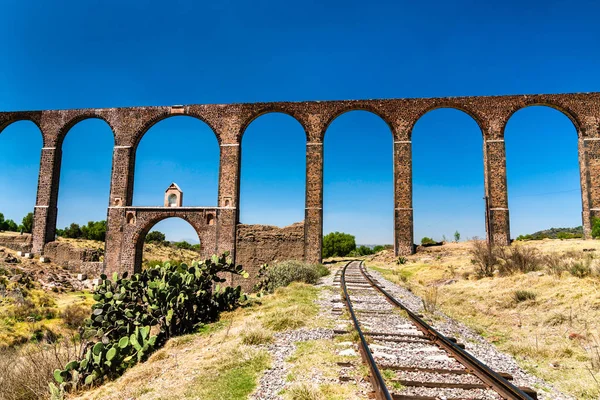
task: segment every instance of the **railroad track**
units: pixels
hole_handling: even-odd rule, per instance
[[[379,285],[377,281],[368,274],[362,262],[353,261],[346,264],[336,277],[339,281],[352,322],[359,336],[359,347],[362,358],[370,370],[370,378],[377,399],[394,400],[444,400],[491,399],[528,400],[537,399],[536,392],[528,388],[520,388],[509,382],[512,376],[495,372],[464,350],[460,344],[436,331],[419,316],[407,308]],[[346,331],[336,331],[341,334]]]

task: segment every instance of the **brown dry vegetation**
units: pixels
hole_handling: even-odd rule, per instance
[[[516,273],[499,276],[497,267],[494,277],[477,278],[472,260],[472,243],[451,243],[438,247],[431,247],[407,258],[406,264],[400,266],[389,251],[368,258],[367,265],[374,267],[391,280],[408,287],[421,297],[426,297],[433,287],[437,287],[437,306],[448,315],[467,324],[501,349],[513,355],[523,368],[553,383],[557,388],[578,398],[597,399],[600,395],[600,352],[600,241],[566,240],[547,240],[513,244],[522,247],[522,254],[535,254],[539,263],[538,270],[527,273]],[[583,278],[575,276],[578,268],[587,264],[591,270],[591,275]]]

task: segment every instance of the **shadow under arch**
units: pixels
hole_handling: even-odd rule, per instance
[[[210,125],[200,118],[187,114],[169,115],[164,118],[160,118],[153,122],[141,139],[132,150],[133,166],[133,181],[132,204],[148,206],[163,205],[163,191],[172,183],[177,183],[184,193],[184,202],[188,205],[212,205],[217,204],[221,152],[218,139]]]
[[[37,124],[29,119],[21,119],[9,122],[0,132],[0,201],[1,206],[0,213],[4,214],[6,220],[11,219],[18,225],[23,217],[30,212],[34,212],[37,195],[37,188],[39,177],[40,155],[43,144],[43,135]]]
[[[115,142],[114,132],[103,118],[86,117],[81,119],[70,127],[62,137],[60,144],[60,169],[58,182],[57,205],[58,209],[57,220],[57,226],[65,226],[73,222],[83,223],[93,220],[106,220],[106,207],[110,194],[110,190],[112,163],[112,153]],[[68,220],[60,221],[65,218],[65,213],[61,210],[69,210]],[[94,216],[90,217],[89,210],[98,210]],[[110,129],[111,135],[107,135]],[[80,200],[85,197],[85,201]]]
[[[323,234],[338,231],[354,235],[358,244],[394,244],[394,186],[393,165],[394,137],[388,122],[378,114],[370,110],[352,109],[339,114],[328,126],[324,134],[323,153]]]
[[[511,236],[530,234],[542,230],[559,227],[569,228],[580,225],[586,226],[585,213],[585,191],[582,184],[579,155],[579,129],[573,119],[561,109],[548,105],[532,104],[514,111],[506,124],[504,135],[506,151],[506,166],[507,188]]]
[[[413,127],[411,136],[412,148],[412,175],[413,235],[418,245],[423,237],[431,238],[435,241],[452,240],[455,232],[459,232],[461,239],[476,237],[485,237],[485,192],[483,150],[484,137],[480,126],[475,118],[467,112],[453,107],[438,107],[430,110],[419,118]]]
[[[246,224],[262,223],[282,227],[304,220],[305,208],[306,172],[306,132],[301,123],[289,113],[277,112],[267,112],[254,119],[246,128],[241,143],[240,182],[240,209],[241,221]],[[246,215],[260,214],[260,221]],[[268,213],[267,221],[263,220]]]

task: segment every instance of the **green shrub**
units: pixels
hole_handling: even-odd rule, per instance
[[[592,258],[588,257],[583,260],[579,260],[572,262],[569,268],[569,273],[574,276],[578,278],[584,278],[591,275],[592,271],[591,264],[591,259]]]
[[[159,231],[151,231],[146,235],[145,240],[144,238],[145,243],[155,243],[159,244],[165,242],[166,238],[165,234]]]
[[[599,238],[600,236],[600,218],[596,217],[595,216],[592,220],[592,229],[591,234],[593,238]]]
[[[272,293],[277,288],[286,286],[293,282],[302,282],[310,284],[316,284],[319,278],[329,274],[329,269],[322,265],[309,264],[301,261],[290,260],[277,263],[271,266],[266,264],[261,266],[258,273],[259,283],[254,288],[255,291]]]
[[[328,234],[323,237],[323,248],[322,252],[323,258],[332,257],[338,256],[343,257],[347,255],[352,251],[356,249],[355,237],[349,234],[338,232],[333,232]]]
[[[240,266],[235,266],[225,255],[196,263],[189,267],[184,264],[173,266],[168,263],[136,273],[129,279],[125,273],[120,279],[115,272],[112,282],[104,274],[94,293],[94,299],[97,303],[92,306],[92,314],[85,322],[82,337],[91,341],[86,345],[85,356],[79,360],[68,363],[63,370],[54,371],[55,380],[70,390],[82,385],[92,385],[118,376],[131,366],[147,358],[150,353],[164,344],[170,337],[195,331],[199,324],[215,321],[221,312],[238,306],[241,296],[241,288],[220,287],[219,283],[226,281],[218,275],[227,272],[247,276]]]
[[[192,249],[192,244],[191,244],[186,241],[181,241],[179,242],[175,242],[174,244],[176,248],[180,249],[184,249],[188,250]]]
[[[404,256],[399,256],[396,262],[397,265],[405,265],[408,261],[408,259]]]
[[[530,291],[524,290],[517,290],[513,293],[513,297],[514,301],[518,303],[523,302],[529,300],[535,300],[537,296],[536,293]]]
[[[438,243],[431,238],[427,237],[423,237],[421,240],[421,245],[435,244]]]

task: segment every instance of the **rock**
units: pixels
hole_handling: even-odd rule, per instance
[[[39,262],[42,263],[48,263],[50,261],[48,257],[43,257],[43,256],[39,258]]]
[[[17,254],[17,256],[22,257],[24,253],[21,251],[19,251],[15,254]]]
[[[77,277],[78,280],[81,281],[85,280],[87,279],[87,275],[85,274],[78,274]]]
[[[7,263],[19,263],[19,260],[15,257],[9,253],[9,255],[8,253],[4,259],[4,261]]]
[[[341,356],[356,356],[357,354],[355,350],[351,348],[345,350],[343,350],[338,353]]]
[[[22,256],[27,259],[31,259],[33,258],[33,254],[31,253],[26,253]]]
[[[15,282],[21,282],[23,275],[21,274],[15,274],[17,275],[13,275],[10,279],[10,281]]]

